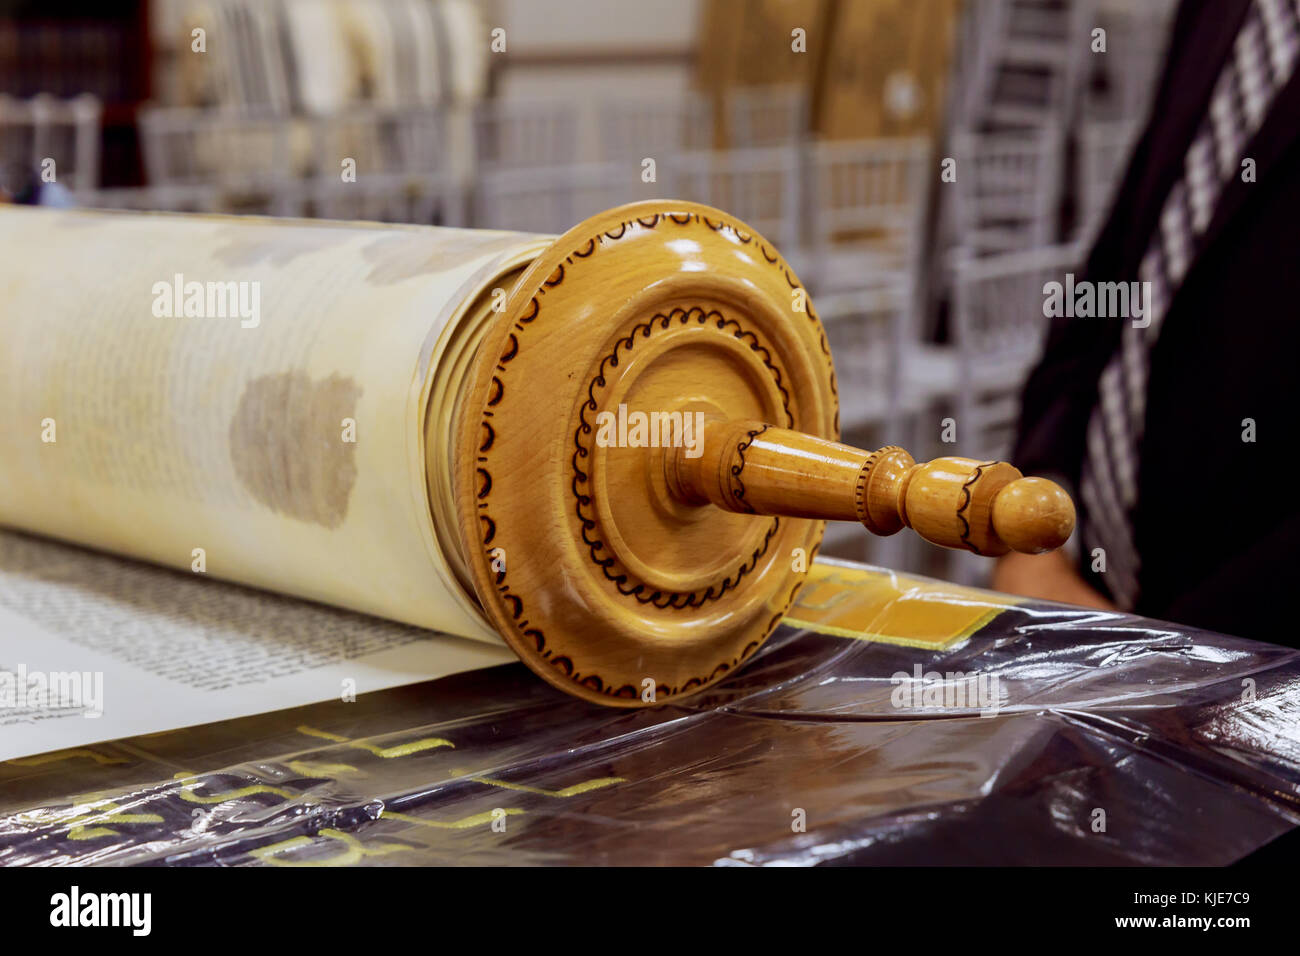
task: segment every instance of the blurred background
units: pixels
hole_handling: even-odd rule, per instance
[[[897,442],[922,459],[950,453],[989,459],[1008,455],[1023,384],[1044,335],[1043,284],[1079,267],[1142,124],[1173,12],[1172,0],[240,0],[0,0],[0,200],[99,207],[376,220],[559,233],[601,209],[642,198],[677,197],[713,204],[747,221],[777,244],[809,289],[830,337],[840,384],[844,440],[866,448]],[[913,535],[874,540],[853,524],[830,530],[823,553],[984,584],[988,561],[927,546]]]

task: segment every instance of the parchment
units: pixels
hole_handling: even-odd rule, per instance
[[[424,424],[427,400],[448,324],[497,279],[532,259],[548,240],[516,233],[239,218],[0,209],[0,524],[186,570],[197,577],[222,578],[466,637],[500,641],[457,581],[435,539],[425,473]],[[181,288],[182,298],[167,315],[168,286]],[[229,288],[241,296],[220,316]],[[199,283],[202,295],[191,301],[188,283]],[[221,284],[214,299],[205,295],[208,283]]]
[[[0,531],[0,762],[49,752],[329,700],[346,700],[363,693],[516,660],[506,648],[217,581],[17,533]]]

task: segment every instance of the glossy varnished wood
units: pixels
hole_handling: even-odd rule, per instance
[[[1073,509],[1055,486],[1027,483],[1010,465],[944,458],[919,466],[899,448],[868,453],[839,443],[835,375],[824,331],[800,282],[775,248],[744,224],[716,209],[666,200],[623,207],[596,216],[563,235],[523,273],[488,330],[461,387],[454,417],[454,497],[464,561],[479,599],[493,624],[526,663],[551,683],[587,699],[625,707],[662,703],[704,688],[742,666],[776,627],[803,582],[828,520],[857,520],[879,535],[909,526],[936,543],[986,554],[1051,547],[1068,535]],[[603,420],[630,410],[691,417],[703,430],[694,446],[603,440]]]
[[[995,556],[1011,550],[1037,553],[1061,547],[1072,532],[1075,518],[1073,503],[1060,487],[1042,478],[1025,478],[1010,464],[947,456],[919,465],[902,449],[891,445],[872,452],[757,421],[708,420],[700,455],[691,458],[678,448],[666,461],[669,488],[681,500],[748,514],[859,521],[875,534],[889,535],[908,525],[933,544]]]

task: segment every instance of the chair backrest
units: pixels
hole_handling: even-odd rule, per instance
[[[664,164],[679,153],[707,149],[711,144],[713,132],[712,112],[708,101],[694,91],[687,91],[676,97],[623,97],[602,99],[596,106],[596,142],[602,159],[613,160],[654,158]]]
[[[358,179],[363,175],[405,173],[420,174],[446,171],[450,165],[447,150],[446,116],[441,110],[431,107],[386,108],[366,106],[350,108],[340,113],[310,117],[308,121],[312,131],[312,156],[318,163],[317,173],[338,175],[340,158],[346,157],[355,160]]]
[[[0,94],[0,164],[20,167],[32,174],[38,174],[53,160],[52,172],[54,180],[73,192],[92,190],[98,185],[100,133],[102,109],[99,100],[87,94],[63,101],[47,94],[21,100]]]
[[[578,159],[579,110],[572,101],[555,99],[535,101],[517,100],[493,101],[481,104],[474,112],[474,161],[479,171],[492,171],[506,169],[530,169],[576,163]]]
[[[728,92],[725,99],[728,123],[728,146],[733,149],[795,145],[805,139],[809,124],[808,90],[802,85],[781,84],[767,86],[750,86],[736,87]]]
[[[1020,395],[1025,380],[1040,354],[1051,319],[1045,315],[1046,283],[1061,282],[1082,261],[1083,247],[1075,243],[980,258],[968,256],[956,262],[954,281],[954,335],[958,356],[958,383],[955,412],[963,454],[987,460],[1006,458],[1011,452],[1020,413]]]
[[[1070,115],[1083,85],[1083,74],[1088,63],[1090,31],[1096,25],[1095,0],[980,0],[964,18],[958,52],[951,117],[954,129],[972,129],[1043,126],[1055,118]]]
[[[398,128],[384,112],[373,108],[353,108],[339,113],[309,117],[308,122],[311,131],[313,172],[319,175],[340,178],[340,166],[345,159],[354,162],[358,183],[375,176],[389,175],[402,170],[404,158],[397,140]]]
[[[343,182],[337,177],[320,177],[304,186],[303,213],[319,218],[448,226],[463,226],[465,222],[464,196],[459,184],[450,175],[430,173],[420,174],[399,172],[361,176],[354,182]]]
[[[954,190],[957,236],[957,244],[976,256],[1040,247],[1053,242],[1061,191],[1063,168],[1063,145],[1060,127],[1050,126],[1041,129],[998,133],[957,133],[953,142],[956,164]]]
[[[1045,313],[1045,285],[1050,282],[1064,282],[1066,274],[1076,268],[1083,256],[1082,247],[1076,244],[1065,244],[984,257],[964,256],[954,262],[954,337],[963,365],[968,368],[982,364],[1028,369],[1039,355],[1050,320]]]
[[[235,111],[192,108],[149,107],[141,109],[138,120],[147,179],[153,185],[218,183],[228,185],[260,185],[292,179],[303,170],[293,169],[292,141],[296,128],[288,116],[266,111]]]
[[[879,139],[816,143],[808,148],[807,172],[810,185],[808,226],[810,245],[820,257],[835,249],[874,249],[873,268],[879,268],[889,261],[897,271],[918,270],[925,213],[934,179],[929,166],[929,144],[921,138]]]
[[[874,424],[891,425],[900,405],[904,304],[898,289],[882,287],[875,290],[859,290],[816,296],[814,312],[825,328],[837,375],[842,431],[849,432]]]
[[[449,171],[451,166],[448,152],[450,148],[446,113],[440,109],[429,107],[415,107],[390,112],[389,116],[395,130],[394,141],[399,167],[405,171],[418,174]]]
[[[563,233],[583,219],[607,208],[640,198],[651,198],[635,194],[637,179],[624,162],[576,165],[571,164],[525,169],[490,169],[481,172],[476,181],[473,208],[473,223],[476,227],[504,229],[547,234]]]
[[[775,244],[788,261],[797,260],[800,246],[802,213],[799,172],[802,156],[800,148],[779,146],[721,151],[704,151],[682,154],[674,162],[669,172],[674,190],[682,198],[722,209],[748,224]]]

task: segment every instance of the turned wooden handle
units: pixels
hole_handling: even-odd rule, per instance
[[[1061,547],[1073,531],[1076,513],[1071,499],[1060,486],[1043,478],[1028,478],[1007,462],[982,462],[962,457],[945,457],[918,464],[904,449],[891,445],[871,452],[760,422],[706,420],[703,440],[691,448],[677,448],[664,459],[669,491],[683,502],[714,505],[732,512],[838,520],[857,520],[876,535],[891,535],[906,525],[934,544],[995,557],[1010,550],[1038,554]]]

